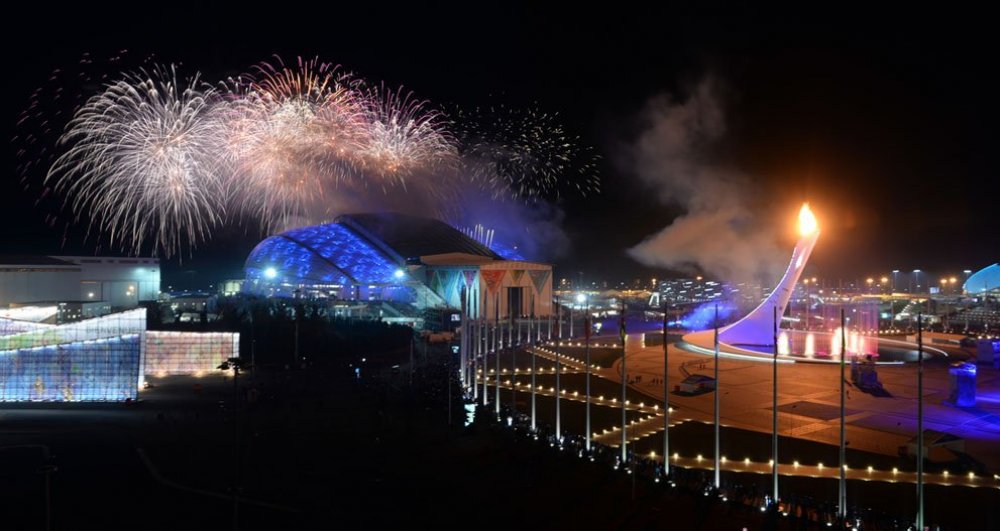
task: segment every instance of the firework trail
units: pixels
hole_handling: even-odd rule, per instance
[[[125,49],[106,57],[96,57],[84,52],[75,63],[53,69],[47,79],[30,93],[27,104],[15,119],[15,131],[10,141],[16,146],[16,170],[26,191],[38,197],[39,203],[51,195],[51,188],[42,187],[42,180],[37,178],[38,173],[45,174],[59,154],[52,144],[51,139],[59,137],[65,125],[76,111],[96,92],[110,81],[109,76],[118,77],[124,62],[134,63],[136,67],[152,64],[153,56],[142,58],[131,57]]]
[[[168,256],[180,250],[183,244],[195,245],[209,236],[209,230],[220,222],[224,214],[221,173],[219,169],[216,140],[222,136],[222,124],[213,118],[209,103],[214,91],[202,87],[198,75],[179,84],[173,67],[133,73],[109,85],[78,109],[59,142],[72,146],[54,162],[45,179],[66,196],[77,219],[85,215],[91,218],[90,226],[108,234],[113,243],[138,253],[147,237]]]
[[[534,200],[557,194],[566,187],[574,188],[583,195],[599,192],[599,181],[596,170],[596,157],[589,147],[583,146],[577,138],[568,134],[556,115],[543,112],[536,107],[516,109],[501,105],[467,112],[459,112],[458,124],[461,129],[462,156],[471,176],[479,180],[498,198],[509,196],[516,198]]]

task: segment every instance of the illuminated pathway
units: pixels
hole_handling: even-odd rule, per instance
[[[627,409],[648,415],[629,424],[630,442],[662,431],[663,417],[659,405],[642,405],[626,404]],[[995,475],[989,476],[963,474],[925,473],[925,483],[947,486],[983,487],[1000,488],[1000,476]],[[916,483],[916,472],[878,470],[871,468],[847,468],[847,478],[851,480],[897,483]],[[779,475],[805,477],[839,479],[839,474],[836,466],[824,466],[820,463],[813,465],[795,463],[779,463]],[[733,460],[722,457],[722,471],[743,473],[771,474],[771,462],[754,462],[746,458],[742,460]],[[683,457],[676,453],[670,458],[673,466],[698,469],[712,470],[712,460],[703,456]],[[595,442],[614,447],[620,439],[619,428],[615,427],[602,433],[595,433]],[[620,405],[616,398],[605,400],[592,397],[592,404],[596,407],[608,407],[619,411]],[[586,398],[577,391],[564,390],[561,394],[564,400],[584,402]],[[540,396],[555,397],[555,388],[539,386],[537,393]],[[671,428],[686,420],[681,418],[673,409],[671,415],[679,420],[671,422]],[[517,385],[519,391],[530,393],[530,385]],[[510,380],[501,381],[501,389],[511,389]],[[662,456],[653,454],[646,456],[662,462]],[[494,380],[489,379],[488,386],[494,386]]]
[[[948,486],[989,487],[1000,489],[1000,477],[962,474],[938,474],[924,473],[924,483]],[[848,480],[875,481],[894,483],[916,483],[916,473],[901,471],[882,471],[869,468],[856,469],[848,467],[846,476]],[[780,475],[819,478],[839,479],[839,473],[836,465],[832,466],[779,463],[778,471]],[[747,460],[730,460],[723,457],[721,469],[725,471],[764,474],[771,474],[771,464],[754,462]],[[675,453],[671,458],[672,466],[712,470],[712,457],[697,456],[693,457],[680,457]],[[662,462],[662,457],[657,456],[653,458]]]

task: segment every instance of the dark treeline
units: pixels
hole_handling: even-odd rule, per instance
[[[240,332],[240,357],[254,358],[258,365],[290,365],[295,362],[296,324],[298,320],[298,363],[304,361],[311,365],[345,365],[358,362],[363,357],[373,356],[368,362],[378,365],[380,361],[399,360],[403,351],[407,351],[413,332],[411,328],[371,318],[344,317],[334,316],[324,301],[276,299],[242,295],[235,297],[219,297],[212,312],[219,317],[209,322],[165,323],[159,313],[164,310],[158,305],[147,306],[149,330]]]

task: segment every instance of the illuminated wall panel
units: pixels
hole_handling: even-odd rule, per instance
[[[0,351],[13,350],[86,341],[132,334],[139,334],[146,330],[146,309],[136,309],[87,320],[7,335],[0,337]]]
[[[232,357],[238,357],[239,349],[239,333],[213,333],[150,331],[145,333],[145,358],[144,373],[148,376],[160,376],[184,374],[195,374],[216,370],[221,363]]]
[[[0,401],[51,401],[68,402],[91,401],[122,401],[136,398],[139,373],[142,340],[139,334],[56,345],[0,351]]]
[[[0,336],[5,336],[27,332],[36,330],[53,328],[55,325],[46,324],[7,318],[5,317],[0,317]]]

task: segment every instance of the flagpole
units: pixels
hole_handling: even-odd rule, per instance
[[[563,324],[561,318],[561,307],[557,309],[557,313],[558,335],[558,339],[561,340],[563,336]],[[557,295],[556,300],[557,306],[559,303],[559,298]]]
[[[553,334],[553,327],[552,310],[551,307],[547,317],[547,342],[551,342]]]
[[[560,377],[561,373],[560,346],[562,337],[561,314],[561,305],[558,295],[555,299],[557,315],[557,320],[559,323],[559,336],[556,342],[555,356],[556,358],[556,384],[555,388],[556,418],[556,440],[561,446],[561,405],[560,400],[561,394]]]
[[[669,420],[670,414],[669,399],[669,380],[668,375],[669,371],[668,358],[668,328],[667,305],[664,297],[663,306],[663,335],[664,373],[663,377],[664,393],[664,439],[663,452],[664,466],[663,470],[666,477],[670,477],[669,459],[670,455],[669,450]]]
[[[535,348],[537,348],[537,344],[532,345],[532,326],[534,323],[537,332],[537,323],[535,323],[534,294],[532,294],[531,301],[531,315],[528,326],[528,341],[531,354],[531,431],[534,433],[536,429],[536,355]]]
[[[719,397],[720,393],[719,378],[719,330],[718,303],[715,304],[714,353],[714,378],[715,382],[714,405],[714,486],[717,491],[720,487],[720,420],[719,416],[720,410]]]
[[[482,327],[483,355],[483,362],[482,366],[483,376],[483,407],[488,406],[488,356],[491,351],[490,338],[490,326],[488,317],[489,301],[489,293],[488,290],[486,296],[482,302],[482,314],[481,323]]]
[[[626,406],[627,379],[626,358],[626,340],[625,317],[625,303],[623,298],[621,304],[620,327],[620,336],[623,354],[621,363],[622,373],[622,386],[621,409],[622,430],[621,439],[621,462],[624,467],[627,462],[627,429]]]
[[[478,290],[475,290],[471,293],[473,302],[472,307],[476,318],[472,320],[473,330],[473,337],[475,344],[472,353],[472,375],[473,403],[478,402],[478,357],[480,353],[481,344],[480,337],[479,315],[478,306]]]
[[[502,349],[502,330],[500,326],[499,316],[500,300],[500,294],[499,289],[494,298],[495,305],[494,318],[494,345],[495,367],[495,412],[499,421],[501,408],[500,399],[500,386],[501,382],[500,363],[500,349]]]
[[[585,389],[586,398],[585,409],[586,413],[585,434],[585,449],[589,455],[591,448],[591,440],[592,436],[591,429],[591,365],[589,343],[592,328],[590,325],[589,298],[585,297],[584,333],[585,335],[585,360],[586,366]]]
[[[460,299],[461,307],[460,340],[460,356],[461,382],[463,390],[467,390],[468,377],[467,352],[466,343],[467,345],[468,335],[466,327],[467,317],[467,303],[466,298],[467,294],[465,286],[462,286]]]
[[[483,361],[482,365],[483,405],[484,407],[488,406],[488,358],[490,351],[490,341],[488,313],[489,299],[488,291],[482,302],[481,326],[482,332],[482,345]]]
[[[574,332],[573,309],[573,298],[570,299],[570,304],[568,308],[569,332],[569,338],[571,341],[574,336]]]
[[[924,481],[923,477],[924,467],[924,440],[923,417],[923,374],[924,370],[923,357],[922,328],[922,312],[918,312],[918,327],[918,409],[917,428],[918,434],[917,439],[917,492],[918,498],[917,521],[917,529],[922,531],[924,528]]]
[[[517,411],[516,406],[516,348],[513,342],[514,314],[514,310],[511,301],[510,295],[508,295],[508,308],[509,320],[508,346],[511,356],[511,386],[512,402],[511,407],[512,415],[516,420],[516,415]]]
[[[773,503],[777,503],[779,499],[778,456],[778,432],[777,379],[777,370],[778,348],[777,344],[778,328],[778,323],[777,306],[773,306],[773,336],[772,341],[773,347],[772,376],[772,483]]]
[[[838,512],[841,523],[845,522],[847,514],[846,507],[846,397],[846,383],[844,378],[845,362],[847,354],[846,347],[846,326],[845,311],[841,307],[841,357],[839,365],[840,393],[840,446],[839,450],[840,462],[839,497],[839,503]]]
[[[471,363],[472,349],[472,323],[471,319],[472,307],[472,290],[467,288],[464,300],[466,305],[465,318],[465,322],[463,330],[465,353],[463,369],[463,373],[465,380],[467,393],[474,385],[474,377],[471,372],[472,362]]]

